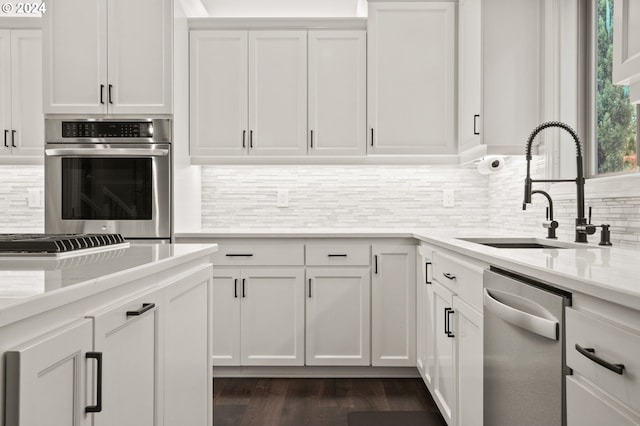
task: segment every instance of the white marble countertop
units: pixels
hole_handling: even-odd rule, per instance
[[[51,309],[134,279],[164,270],[200,257],[212,254],[217,250],[217,244],[132,244],[130,247],[110,250],[96,253],[60,259],[23,256],[19,257],[0,257],[0,326],[33,315],[39,311]]]
[[[254,238],[382,238],[390,237],[403,238],[414,238],[485,262],[489,264],[529,276],[569,291],[582,293],[640,310],[640,274],[637,269],[640,262],[640,251],[628,248],[597,246],[598,235],[590,236],[591,242],[579,248],[549,249],[509,249],[495,248],[457,239],[461,237],[516,237],[522,236],[477,229],[373,229],[369,228],[353,229],[324,229],[212,229],[197,233],[176,234],[177,238],[193,239]],[[530,234],[521,237],[531,238]]]

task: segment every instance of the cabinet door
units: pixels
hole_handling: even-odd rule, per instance
[[[458,146],[460,152],[481,144],[480,126],[481,122],[480,112],[481,108],[481,89],[482,85],[481,64],[481,0],[459,0],[458,20],[459,24],[458,29],[459,40],[458,45]]]
[[[11,130],[11,41],[10,30],[0,30],[0,129],[3,145],[0,145],[0,156],[11,154],[10,144]]]
[[[164,327],[164,423],[168,425],[211,425],[212,377],[210,353],[211,331],[212,272],[210,266],[206,266],[170,285],[165,290],[165,298],[163,307]]]
[[[433,281],[434,299],[434,320],[435,359],[433,389],[433,397],[439,408],[441,413],[449,425],[454,425],[455,401],[456,396],[454,385],[455,370],[454,355],[454,333],[453,314],[451,313],[452,305],[453,293],[435,280]]]
[[[308,84],[309,102],[309,154],[314,155],[363,155],[366,150],[366,31],[309,31],[309,80]]]
[[[483,315],[457,296],[453,296],[453,308],[455,312],[454,328],[455,340],[456,379],[457,399],[456,424],[467,426],[483,426]]]
[[[434,305],[433,300],[432,275],[433,269],[431,261],[431,254],[426,248],[420,247],[417,256],[417,272],[418,272],[416,284],[416,339],[417,367],[425,383],[430,390],[432,389],[434,361],[435,356],[434,333],[434,321],[433,317]]]
[[[602,425],[613,426],[636,426],[640,424],[640,418],[629,410],[624,408],[616,401],[610,398],[589,383],[584,381],[578,376],[566,376],[566,384],[567,426],[598,426]]]
[[[304,364],[304,268],[276,268],[250,269],[242,270],[241,346],[242,365],[274,365],[299,366]]]
[[[90,396],[90,401],[84,400],[89,393],[85,386],[93,390],[94,383],[91,375],[86,375],[87,366],[94,361],[86,359],[86,353],[92,350],[92,325],[90,320],[81,320],[25,344],[6,353],[6,385],[5,425],[10,426],[91,425],[91,419],[84,411],[86,406],[93,403]]]
[[[631,0],[615,0],[614,5],[613,34],[614,39],[613,44],[613,81],[617,84],[622,84],[629,85],[640,81],[640,5],[637,1]]]
[[[368,34],[368,90],[369,154],[453,154],[457,150],[454,137],[455,73],[455,4],[448,2],[400,2],[396,3],[369,3]]]
[[[57,0],[47,4],[47,9],[42,18],[43,41],[44,113],[106,113],[107,57],[107,44],[106,33],[107,19],[106,0]]]
[[[415,309],[415,246],[387,245],[373,244],[372,249],[373,256],[372,289],[372,366],[416,366],[415,331],[416,322]]]
[[[249,35],[249,135],[250,154],[267,155],[306,155],[307,111],[307,45],[306,31],[251,31]]]
[[[172,22],[173,4],[171,0],[108,0],[108,56],[109,112],[120,114],[128,113],[161,114],[172,114],[172,69],[173,65],[172,48]]]
[[[236,366],[240,365],[240,318],[242,282],[240,269],[233,269],[215,268],[213,275],[213,297],[212,320],[212,364],[216,366]]]
[[[161,414],[159,400],[162,395],[158,380],[160,371],[161,355],[159,317],[159,310],[163,299],[161,291],[155,291],[98,312],[90,316],[94,321],[94,350],[103,353],[102,401],[105,409],[93,416],[93,426],[134,425],[155,425]]]
[[[11,34],[12,100],[12,130],[15,131],[11,142],[15,145],[12,149],[12,155],[43,155],[44,137],[44,116],[42,112],[42,61],[41,30],[12,30]]]
[[[247,31],[190,31],[190,156],[235,155],[246,155],[248,151],[248,74]]]
[[[370,365],[370,268],[307,268],[306,311],[306,365]]]

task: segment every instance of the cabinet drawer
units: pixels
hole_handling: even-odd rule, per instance
[[[360,266],[368,266],[370,263],[370,245],[334,245],[308,244],[306,247],[306,264],[317,266],[347,266],[351,265]]]
[[[486,266],[480,262],[456,257],[436,251],[433,255],[433,278],[451,290],[469,304],[481,312],[483,312],[482,296],[483,280],[483,273]]]
[[[640,425],[640,419],[622,409],[615,404],[605,399],[589,385],[577,380],[571,376],[567,376],[566,388],[567,410],[567,426],[599,426],[603,425],[614,426],[627,426]]]
[[[282,244],[258,245],[249,244],[247,245],[219,245],[219,251],[213,255],[213,264],[217,266],[251,266],[255,265],[272,266],[295,266],[304,264],[304,244],[286,243]]]
[[[640,357],[640,335],[627,330],[587,313],[581,312],[571,308],[566,308],[566,361],[568,366],[573,369],[575,373],[585,377],[600,388],[636,411],[640,410]],[[598,359],[614,365],[619,364],[625,365],[620,375],[598,363]],[[584,355],[578,348],[589,349]],[[588,358],[585,354],[590,355],[593,359]]]

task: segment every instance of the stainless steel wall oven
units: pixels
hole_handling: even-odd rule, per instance
[[[78,118],[63,119],[58,118],[45,120],[45,233],[119,233],[129,239],[152,239],[167,240],[171,238],[172,227],[171,212],[171,175],[172,163],[171,140],[172,127],[171,119],[144,119]]]

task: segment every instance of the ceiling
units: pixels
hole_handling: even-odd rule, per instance
[[[213,17],[361,17],[367,15],[367,0],[201,0],[209,15]]]

